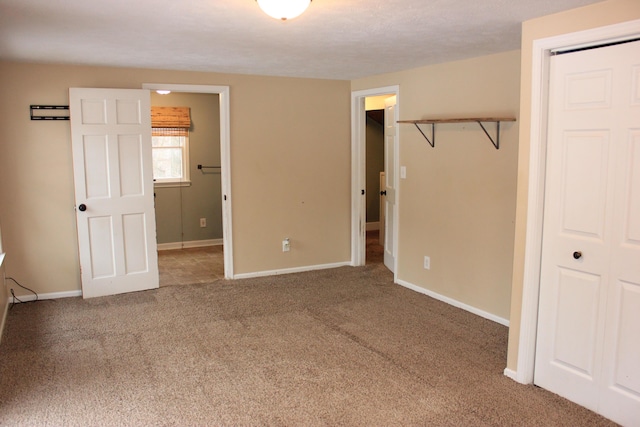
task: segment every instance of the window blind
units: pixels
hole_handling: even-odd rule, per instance
[[[173,137],[188,136],[189,132],[188,128],[179,128],[157,127],[152,127],[152,136],[162,136]]]
[[[190,107],[165,107],[151,106],[151,122],[152,128],[173,128],[188,129],[191,127],[190,114]]]

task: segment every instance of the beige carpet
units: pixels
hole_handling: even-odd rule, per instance
[[[89,300],[73,298],[15,306],[9,313],[4,339],[0,347],[0,425],[86,426],[91,425],[266,425],[285,426],[346,425],[495,426],[599,426],[611,423],[587,410],[534,386],[522,386],[502,375],[506,362],[507,328],[393,284],[391,274],[378,263],[357,268],[350,267],[267,278],[165,287],[157,290]]]

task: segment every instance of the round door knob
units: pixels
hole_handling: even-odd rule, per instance
[[[80,204],[78,207],[79,210],[83,212],[86,211],[87,208],[85,204]]]
[[[573,253],[573,258],[576,259],[576,260],[581,258],[582,257],[582,253],[580,251],[576,251],[574,252]]]

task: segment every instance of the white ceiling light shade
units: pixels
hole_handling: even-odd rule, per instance
[[[308,7],[311,1],[312,0],[256,0],[260,8],[268,15],[276,19],[285,20],[294,18],[302,14]]]
[[[157,93],[161,95],[171,94],[170,93],[172,92],[168,90],[156,90]]]

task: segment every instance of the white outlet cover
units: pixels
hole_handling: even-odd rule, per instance
[[[426,256],[424,258],[424,269],[430,270],[430,257]]]

